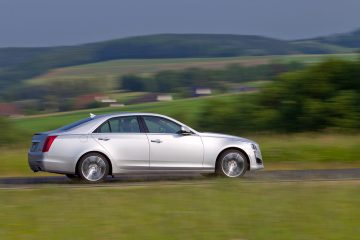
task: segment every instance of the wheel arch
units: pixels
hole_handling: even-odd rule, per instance
[[[247,153],[242,149],[238,147],[228,147],[224,149],[217,155],[217,156],[215,164],[215,171],[218,166],[218,162],[220,159],[221,154],[226,151],[229,150],[235,150],[239,151],[244,154],[244,155],[246,158],[247,164],[248,162],[248,166],[247,170],[250,170],[250,159]]]
[[[104,156],[107,161],[109,165],[109,175],[112,175],[113,173],[113,168],[112,163],[110,159],[105,153],[98,151],[90,151],[86,152],[80,156],[77,160],[75,168],[75,173],[78,174],[78,165],[81,159],[87,154],[92,153],[96,153],[101,155]]]

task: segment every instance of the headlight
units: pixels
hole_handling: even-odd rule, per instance
[[[256,145],[252,143],[251,146],[253,150],[257,150],[257,146]]]

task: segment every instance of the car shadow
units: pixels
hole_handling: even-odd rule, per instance
[[[207,177],[197,173],[165,173],[151,174],[138,173],[134,174],[124,174],[113,176],[108,176],[105,182],[102,182],[102,184],[113,183],[111,184],[132,183],[146,182],[148,183],[152,182],[169,181],[199,180],[209,179]],[[52,176],[30,177],[14,177],[0,178],[0,188],[15,187],[29,187],[35,185],[81,185],[93,185],[84,183],[77,179],[70,179],[65,176],[60,175],[58,176]]]

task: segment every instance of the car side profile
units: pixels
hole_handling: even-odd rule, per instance
[[[87,182],[93,183],[103,181],[109,175],[121,174],[125,172],[176,171],[182,171],[212,173],[228,177],[240,177],[247,171],[258,170],[264,167],[259,145],[255,142],[247,139],[229,135],[199,132],[174,119],[163,115],[148,113],[116,113],[96,116],[91,113],[90,117],[52,131],[34,134],[31,147],[28,153],[29,166],[34,172],[41,171],[64,174],[70,178],[79,178]]]

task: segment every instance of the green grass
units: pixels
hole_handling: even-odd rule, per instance
[[[260,135],[250,136],[250,138],[258,142],[261,148],[265,162],[265,166],[268,166],[268,169],[297,169],[301,168],[305,169],[318,168],[337,168],[360,167],[360,135],[358,134],[351,135],[343,134],[307,133],[303,133],[301,134],[295,134],[283,135],[279,134],[267,135]]]
[[[213,239],[283,240],[324,239],[330,240],[357,239],[360,233],[358,225],[360,218],[358,203],[360,196],[359,182],[327,183],[257,183],[247,184],[237,180],[215,180],[209,184],[203,184],[193,181],[191,185],[173,186],[161,186],[161,184],[152,184],[142,187],[117,188],[109,189],[100,188],[84,189],[58,189],[54,188],[33,190],[0,190],[0,235],[2,240],[15,239],[94,239]]]
[[[4,147],[1,149],[0,162],[2,166],[0,169],[0,177],[21,176],[29,176],[34,175],[32,171],[30,169],[27,162],[27,148],[23,146],[17,147],[18,146],[14,146],[10,148],[7,148]],[[29,142],[29,147],[30,145],[30,140]]]
[[[89,64],[80,65],[71,67],[61,68],[52,70],[48,73],[27,81],[31,84],[41,84],[48,83],[55,80],[66,80],[73,81],[79,79],[87,79],[89,78],[100,81],[110,89],[116,83],[114,82],[120,75],[131,74],[150,75],[160,71],[169,70],[179,70],[196,67],[196,68],[215,69],[223,68],[227,65],[232,64],[240,64],[246,66],[265,64],[272,62],[280,62],[285,63],[295,61],[306,63],[315,63],[320,62],[327,58],[336,57],[336,58],[352,60],[358,59],[358,54],[348,53],[347,54],[299,55],[260,56],[256,57],[252,56],[244,57],[210,58],[191,58],[169,59],[156,59],[134,60],[115,60]]]

